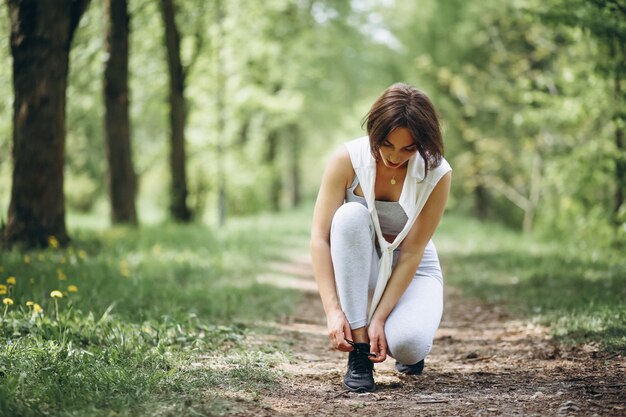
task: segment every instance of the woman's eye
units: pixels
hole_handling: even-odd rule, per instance
[[[405,148],[404,151],[407,152],[411,153],[416,151],[418,149],[414,148]]]
[[[384,147],[392,147],[392,144],[388,142],[385,142],[381,145]]]

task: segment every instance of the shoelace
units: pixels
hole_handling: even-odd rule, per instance
[[[354,348],[356,353],[360,353],[365,355],[368,357],[376,357],[377,355],[373,353],[366,351],[362,350],[360,347],[359,348],[355,342],[346,338],[343,339]]]
[[[357,346],[355,342],[346,338],[345,341],[355,348],[352,355],[353,367],[354,372],[358,374],[361,373],[365,373],[371,370],[372,363],[369,359],[370,356],[375,358],[376,354],[363,350],[361,347]]]

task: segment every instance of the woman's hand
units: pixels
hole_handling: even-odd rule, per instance
[[[342,310],[336,310],[327,315],[327,321],[328,335],[330,342],[334,349],[346,352],[352,351],[353,347],[345,341],[346,338],[351,340],[352,336],[349,324]]]
[[[387,353],[387,347],[386,338],[384,332],[384,322],[379,320],[373,320],[370,324],[368,330],[368,334],[370,341],[370,352],[377,355],[374,357],[370,357],[370,361],[377,363],[382,362],[386,359]]]

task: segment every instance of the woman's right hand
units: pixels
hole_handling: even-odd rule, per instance
[[[352,351],[353,347],[345,341],[346,338],[352,340],[351,329],[343,311],[341,310],[335,310],[327,315],[327,321],[328,335],[330,342],[334,349],[346,352]]]

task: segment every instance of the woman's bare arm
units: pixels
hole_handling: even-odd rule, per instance
[[[343,204],[346,190],[354,174],[347,149],[343,146],[330,157],[325,169],[314,210],[311,235],[311,252],[314,274],[327,318],[329,334],[333,346],[339,350],[348,351],[352,350],[351,346],[343,340],[345,336],[351,338],[350,329],[339,302],[336,291],[333,267],[330,252],[330,230],[333,217],[338,208]]]

